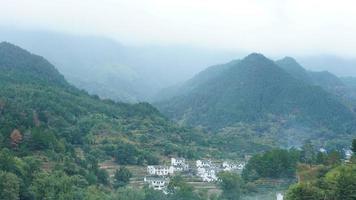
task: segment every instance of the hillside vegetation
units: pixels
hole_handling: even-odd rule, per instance
[[[109,100],[101,100],[96,96],[90,96],[85,92],[77,89],[66,82],[62,75],[58,73],[54,66],[40,56],[34,55],[20,48],[4,41],[0,46],[0,160],[0,170],[11,173],[12,174],[0,174],[7,177],[19,187],[13,195],[19,195],[21,199],[43,199],[45,194],[52,195],[45,198],[54,199],[74,199],[73,195],[83,195],[79,199],[83,198],[90,189],[95,190],[96,186],[102,185],[110,189],[110,182],[107,172],[99,168],[98,162],[112,159],[120,165],[135,165],[158,164],[162,158],[171,155],[177,155],[191,158],[209,151],[197,151],[205,142],[202,132],[178,126],[171,122],[163,116],[153,107],[146,103],[133,104],[119,103]],[[48,185],[47,191],[42,191],[41,184]],[[64,186],[68,184],[68,192]],[[71,185],[77,185],[73,189]],[[59,187],[60,191],[54,189]]]

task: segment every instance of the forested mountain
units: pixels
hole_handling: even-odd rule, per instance
[[[34,199],[38,194],[42,198],[45,193],[58,195],[50,198],[59,199],[61,191],[49,191],[57,186],[42,181],[51,181],[53,177],[59,188],[65,190],[61,184],[68,185],[74,184],[77,186],[65,191],[63,195],[69,195],[73,200],[73,195],[84,195],[88,186],[100,184],[109,185],[107,172],[98,168],[98,163],[104,160],[113,159],[120,165],[132,165],[157,164],[161,157],[175,154],[180,156],[191,157],[197,156],[199,145],[203,143],[204,139],[198,131],[177,126],[165,118],[153,107],[146,103],[133,104],[119,103],[109,100],[101,100],[96,96],[91,96],[67,83],[55,67],[42,57],[30,53],[10,43],[2,42],[0,48],[0,170],[12,173],[14,185],[22,186],[11,194],[20,195],[21,199]],[[49,189],[45,192],[40,191],[42,182]],[[74,199],[87,199],[82,196]],[[188,148],[186,146],[195,143]]]
[[[292,121],[303,127],[324,127],[336,133],[350,133],[355,131],[355,115],[333,95],[327,92],[318,86],[308,83],[314,80],[300,65],[290,65],[290,63],[295,64],[293,59],[287,58],[283,60],[276,63],[260,54],[253,53],[240,61],[233,62],[220,66],[221,72],[215,73],[217,66],[210,68],[196,76],[178,89],[177,93],[172,95],[170,99],[156,104],[163,113],[184,124],[194,125],[199,125],[213,129],[219,129],[239,123],[253,123],[272,120],[278,123]],[[288,68],[285,70],[278,66],[278,63],[288,65]]]

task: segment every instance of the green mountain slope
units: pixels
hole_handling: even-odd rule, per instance
[[[286,58],[276,61],[276,64],[282,68],[290,74],[295,78],[305,82],[306,83],[322,87],[325,90],[337,96],[340,100],[342,102],[353,111],[354,111],[356,107],[355,100],[355,89],[349,84],[349,82],[342,79],[327,71],[322,71],[318,72],[310,71],[305,70],[297,61],[292,58]]]
[[[148,162],[152,156],[160,157],[173,153],[194,155],[194,150],[181,146],[200,141],[199,132],[177,126],[165,118],[153,107],[146,103],[132,104],[118,103],[108,100],[101,100],[96,96],[90,96],[86,92],[79,90],[67,83],[61,74],[47,61],[43,58],[32,54],[14,45],[3,42],[0,47],[0,144],[12,148],[9,139],[11,133],[15,130],[19,131],[23,139],[19,145],[22,153],[26,155],[33,150],[47,151],[67,147],[71,149],[73,144],[86,152],[97,151],[97,160],[109,159],[114,156],[116,150],[122,145],[130,145],[136,152],[132,157],[130,164],[139,164],[139,162]]]
[[[354,130],[355,122],[355,116],[341,103],[332,95],[317,86],[314,86],[295,78],[272,61],[259,54],[251,54],[239,62],[234,63],[221,72],[211,77],[199,75],[207,73],[210,69],[196,76],[179,90],[184,92],[170,99],[157,104],[161,111],[172,118],[185,124],[198,125],[214,129],[218,129],[233,125],[239,122],[248,123],[260,121],[264,121],[270,118],[275,118],[280,121],[292,119],[304,126],[313,127],[325,127],[339,133],[350,132]]]
[[[109,195],[113,187],[113,179],[109,177],[108,172],[98,166],[101,162],[112,160],[118,165],[137,165],[158,164],[170,156],[182,156],[189,158],[206,155],[213,151],[205,150],[206,140],[201,131],[178,126],[167,119],[154,107],[146,103],[131,104],[119,103],[109,100],[101,100],[96,96],[91,96],[69,84],[51,63],[40,57],[9,43],[3,42],[0,45],[0,174],[11,177],[11,180],[5,180],[4,184],[12,183],[18,189],[12,193],[22,199],[42,199],[46,195],[56,195],[49,197],[55,199],[91,199],[87,197],[93,189],[103,195],[102,191]],[[44,185],[47,191],[42,191]]]

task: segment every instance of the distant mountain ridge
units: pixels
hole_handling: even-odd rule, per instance
[[[327,71],[316,72],[314,71],[308,71],[301,66],[295,59],[290,57],[286,57],[286,58],[279,60],[276,61],[276,64],[293,76],[295,78],[299,80],[301,80],[309,84],[321,86],[322,87],[326,90],[333,92],[333,90],[337,88],[343,87],[345,86],[341,80],[338,77],[331,73]]]
[[[207,66],[235,57],[236,53],[185,46],[128,46],[109,38],[97,36],[73,35],[64,33],[49,31],[42,31],[20,30],[0,26],[0,41],[7,41],[18,45],[32,52],[45,57],[56,66],[59,71],[63,74],[68,82],[79,88],[106,99],[112,99],[116,101],[135,103],[145,101],[150,101],[152,96],[161,89],[186,80],[191,77],[191,75]]]
[[[209,74],[209,71],[216,71],[219,67],[215,66],[200,73],[192,79],[183,84],[176,94],[171,95],[171,97],[156,104],[163,113],[175,120],[194,126],[199,125],[210,128],[217,129],[232,125],[239,122],[256,122],[274,116],[280,118],[295,118],[298,122],[307,126],[323,126],[338,132],[349,132],[354,131],[355,125],[355,115],[333,95],[316,86],[310,84],[312,78],[300,65],[294,65],[294,59],[287,58],[276,63],[260,54],[253,53],[238,62],[234,62],[219,66],[222,71],[217,74]],[[283,69],[277,63],[287,65],[291,68]],[[289,66],[292,62],[293,66]]]

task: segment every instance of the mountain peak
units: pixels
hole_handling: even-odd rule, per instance
[[[288,56],[274,62],[281,68],[287,72],[295,78],[299,80],[301,80],[307,83],[312,83],[312,81],[308,74],[308,72],[293,58]]]
[[[255,53],[252,53],[245,57],[243,60],[254,60],[267,59],[263,54],[254,52]]]
[[[305,71],[305,69],[297,62],[295,58],[287,56],[285,57],[281,59],[276,61],[277,65],[278,65],[282,66],[281,65],[285,67],[291,67],[298,68],[300,70]]]
[[[266,57],[262,54],[258,53],[252,53],[250,54],[241,60],[241,64],[247,66],[252,66],[260,68],[260,67],[265,66],[271,66],[276,64],[271,60]]]
[[[291,57],[287,56],[279,60],[280,61],[291,63],[299,64],[298,63],[293,57]]]

